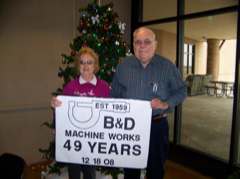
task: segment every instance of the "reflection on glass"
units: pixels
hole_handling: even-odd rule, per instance
[[[158,43],[156,53],[159,55],[169,59],[170,60],[175,64],[176,64],[176,23],[174,22],[170,22],[172,23],[167,23],[149,26],[146,26],[149,28],[153,30],[156,35],[157,45]],[[170,114],[168,114],[169,130],[169,140],[172,141],[173,141],[173,137],[174,121],[174,112]]]
[[[143,22],[166,18],[176,16],[177,14],[177,0],[171,0],[171,2],[168,1],[170,0],[160,0],[162,1],[156,0],[143,0]]]
[[[218,64],[218,69],[212,69],[214,76],[217,76],[217,80],[222,81],[234,81],[235,77],[236,45],[237,13],[230,13],[222,15],[208,17],[185,21],[185,43],[189,45],[188,56],[189,61],[188,65],[189,69],[194,69],[194,75],[188,83],[188,90],[195,90],[194,95],[186,99],[183,104],[181,137],[181,144],[188,147],[223,159],[228,160],[231,134],[233,103],[233,99],[226,96],[218,97],[216,95],[210,96],[207,94],[206,85],[213,86],[213,83],[211,83],[212,77],[208,75],[207,65],[210,68],[216,68],[208,65],[213,64]],[[217,43],[216,48],[209,44],[209,39]],[[222,90],[223,86],[220,84],[215,87],[219,90]],[[191,58],[190,54],[195,54]],[[214,74],[216,70],[219,74]]]
[[[238,0],[185,0],[185,14],[197,13],[198,12],[211,10],[216,9],[228,7],[238,5]]]

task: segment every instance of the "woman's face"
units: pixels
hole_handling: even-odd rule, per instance
[[[80,57],[79,63],[79,67],[80,73],[83,78],[83,79],[87,81],[89,79],[91,80],[93,76],[94,68],[95,70],[94,62],[94,58],[89,54],[82,54]]]

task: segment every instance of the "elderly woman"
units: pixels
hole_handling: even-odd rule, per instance
[[[110,95],[110,88],[108,84],[104,81],[96,77],[95,75],[97,72],[99,67],[98,58],[97,56],[91,48],[87,47],[84,47],[79,50],[79,52],[76,56],[74,64],[79,76],[79,74],[80,74],[79,78],[76,78],[67,84],[63,90],[61,94],[64,95],[80,96],[99,97],[109,97]],[[95,179],[95,167],[75,164],[68,164],[68,167],[69,179],[80,179],[80,171],[82,167],[83,173],[83,178],[86,179]],[[62,102],[55,97],[54,96],[51,102],[51,105],[53,108],[61,106]]]

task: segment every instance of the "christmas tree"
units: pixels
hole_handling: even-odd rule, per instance
[[[113,3],[105,4],[107,5],[101,6],[96,4],[97,0],[94,0],[94,3],[90,4],[85,8],[79,10],[81,14],[80,21],[78,27],[79,36],[73,39],[73,41],[70,45],[71,50],[70,55],[62,54],[62,62],[65,68],[59,67],[59,71],[58,76],[63,78],[64,80],[62,87],[57,89],[57,91],[52,93],[53,96],[56,96],[60,94],[67,83],[77,77],[77,72],[74,67],[73,63],[76,55],[81,47],[86,46],[93,48],[95,52],[99,58],[99,70],[96,76],[106,81],[111,85],[115,70],[117,65],[119,61],[129,53],[129,48],[123,38],[123,36],[126,24],[121,22],[118,17],[117,13],[113,11]],[[51,141],[49,147],[47,150],[39,149],[40,152],[44,153],[44,158],[55,159],[55,141]],[[99,168],[101,172],[116,178],[119,173],[123,171],[115,168]],[[55,165],[49,167],[49,173],[60,173],[60,169],[65,166],[65,164],[55,163]],[[47,122],[43,124],[54,130],[55,128],[55,120],[54,118],[51,124]]]
[[[86,46],[93,48],[95,52],[99,58],[99,70],[96,76],[111,84],[115,69],[119,61],[129,52],[129,48],[123,38],[123,36],[126,24],[120,21],[116,12],[113,12],[113,3],[110,3],[104,6],[98,6],[95,0],[93,4],[89,4],[87,8],[80,9],[80,12],[87,12],[83,13],[78,26],[78,31],[80,35],[76,37],[70,45],[71,50],[71,55],[62,54],[63,58],[62,63],[67,65],[65,69],[60,68],[59,77],[64,76],[64,85],[71,81],[71,80],[77,76],[77,74],[74,68],[70,66],[73,63],[75,55],[76,55],[81,47]],[[60,87],[54,95],[60,94],[62,90]]]

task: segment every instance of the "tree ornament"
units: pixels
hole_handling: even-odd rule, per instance
[[[60,77],[62,77],[62,72],[59,72],[58,75]]]
[[[66,64],[66,60],[64,59],[62,59],[62,63],[65,64]]]
[[[115,72],[115,70],[113,66],[111,70],[114,74]]]
[[[115,41],[115,45],[118,46],[119,46],[119,41]]]
[[[104,28],[105,31],[108,30],[108,24],[106,24],[105,23]]]
[[[92,22],[95,26],[96,21],[99,25],[100,22],[99,17],[99,15],[95,16],[96,17],[92,16],[92,18],[91,16]]]
[[[112,8],[110,7],[108,7],[107,11],[112,11]]]
[[[73,50],[71,53],[71,56],[75,56],[76,54],[75,50],[74,52]]]
[[[133,55],[132,54],[130,51],[130,50],[124,55],[129,56]]]
[[[124,33],[125,28],[126,24],[127,23],[123,23],[119,22],[118,25],[121,33]]]

